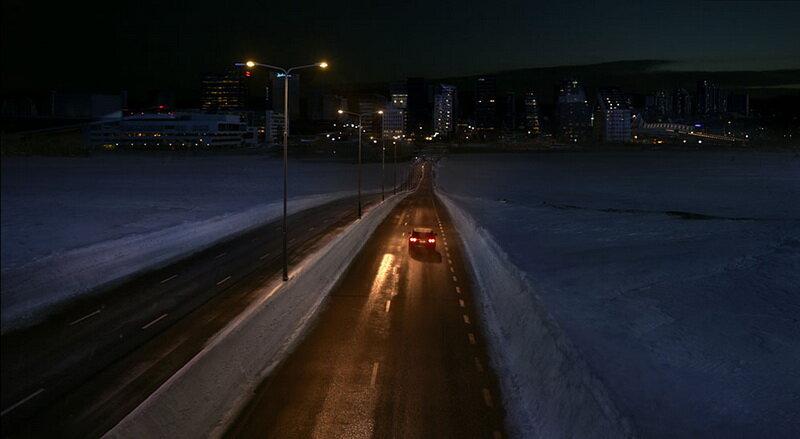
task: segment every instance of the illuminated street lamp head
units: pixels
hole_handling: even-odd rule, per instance
[[[338,112],[338,114],[343,114],[344,112],[343,110],[339,109]]]
[[[248,68],[252,68],[257,64],[253,61],[248,61],[247,60],[246,65]]]
[[[318,64],[318,66],[324,69],[328,67],[329,66],[327,62],[322,62]]]
[[[377,111],[378,114],[382,115],[384,114],[383,110],[381,110]]]

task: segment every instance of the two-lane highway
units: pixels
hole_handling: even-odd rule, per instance
[[[2,366],[3,437],[99,437],[130,411],[199,351],[207,340],[259,296],[265,283],[279,275],[281,268],[281,222],[276,221],[158,270],[140,275],[104,293],[77,301],[42,324],[2,337]],[[347,198],[290,215],[290,263],[295,263],[321,246],[355,219],[355,198]],[[380,198],[371,194],[367,199],[370,205]]]
[[[419,188],[398,205],[365,245],[340,283],[331,294],[313,329],[279,368],[264,382],[228,433],[228,437],[325,438],[497,438],[503,436],[503,411],[497,380],[490,368],[470,282],[455,231],[444,208],[433,193],[430,165],[424,165],[425,170]],[[439,234],[436,252],[409,251],[407,240],[413,227],[431,227]]]

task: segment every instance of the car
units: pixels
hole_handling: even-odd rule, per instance
[[[432,251],[436,250],[437,235],[432,228],[419,227],[415,227],[409,237],[408,246],[409,244],[409,250],[422,249]]]

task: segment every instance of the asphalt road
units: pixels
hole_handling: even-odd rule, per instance
[[[475,309],[471,284],[454,229],[445,210],[433,193],[429,165],[426,169],[419,188],[396,207],[365,245],[339,285],[331,294],[313,329],[280,367],[262,383],[250,403],[227,433],[230,438],[503,438],[503,409],[496,377],[489,366],[481,324]],[[414,226],[434,228],[440,236],[436,252],[408,252],[407,237]]]
[[[117,287],[87,299],[78,301],[40,325],[2,336],[2,437],[99,437],[120,420],[198,352],[206,341],[263,292],[263,285],[279,277],[282,265],[280,220],[166,267],[129,279]],[[297,262],[321,246],[355,219],[356,198],[349,198],[292,214],[289,219],[289,254],[291,263]],[[380,200],[380,195],[365,198],[369,204]]]

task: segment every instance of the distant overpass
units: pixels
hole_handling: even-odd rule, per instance
[[[655,123],[641,122],[636,129],[638,135],[655,136],[659,135],[673,137],[684,138],[707,139],[716,141],[736,143],[737,142],[747,142],[747,138],[714,134],[698,131],[698,127],[692,125],[673,123],[665,123],[661,122]]]

